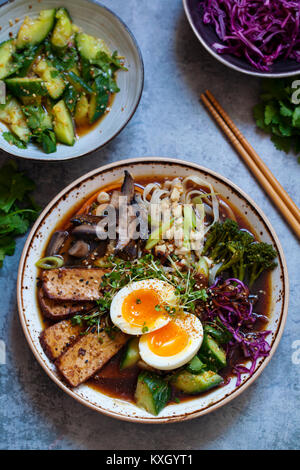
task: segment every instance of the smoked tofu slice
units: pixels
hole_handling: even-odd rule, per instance
[[[67,383],[72,387],[76,387],[90,378],[108,362],[122,347],[126,343],[128,336],[121,333],[114,333],[114,337],[112,339],[105,331],[101,331],[98,336],[97,332],[91,332],[81,337],[59,357],[55,363],[59,371]]]
[[[71,320],[64,320],[53,325],[45,329],[40,335],[40,343],[45,353],[49,359],[53,361],[57,359],[63,352],[67,347],[74,343],[74,342],[81,332],[83,327],[76,325],[72,325]]]
[[[105,272],[102,269],[90,268],[61,268],[43,271],[42,278],[43,283],[42,286],[45,294],[48,298],[60,301],[91,301],[99,299],[101,297],[100,288],[102,277]]]
[[[43,313],[45,317],[55,321],[66,319],[80,313],[85,313],[92,309],[96,304],[92,302],[57,301],[53,299],[46,297],[43,288],[38,289],[38,296],[39,304]]]

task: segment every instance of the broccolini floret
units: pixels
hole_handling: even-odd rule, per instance
[[[248,248],[246,254],[246,262],[248,270],[249,276],[249,285],[252,286],[255,281],[260,275],[264,270],[271,270],[278,264],[274,261],[277,255],[275,251],[272,246],[266,243],[252,243]]]
[[[226,271],[235,277],[243,281],[247,276],[250,288],[264,270],[273,269],[276,265],[274,260],[277,254],[270,244],[255,242],[253,236],[246,230],[241,230],[236,222],[227,218],[224,223],[215,223],[209,232],[202,254],[208,256],[216,263],[222,263],[217,272],[219,274]]]

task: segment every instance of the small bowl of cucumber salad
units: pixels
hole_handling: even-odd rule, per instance
[[[115,14],[105,7],[90,0],[64,1],[33,1],[31,5],[25,0],[16,0],[1,6],[0,13],[0,148],[9,154],[29,159],[51,161],[68,160],[86,155],[99,149],[114,138],[126,125],[135,113],[142,94],[144,79],[144,69],[141,53],[134,37],[125,24]]]

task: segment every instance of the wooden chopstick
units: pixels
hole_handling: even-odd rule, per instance
[[[209,99],[215,108],[217,110],[236,137],[240,142],[260,169],[264,174],[278,194],[293,214],[300,224],[300,210],[288,194],[281,185],[267,166],[259,156],[244,136],[221,106],[217,101],[211,92],[208,89],[205,93],[207,98]]]
[[[206,96],[202,93],[201,99],[213,117],[230,141],[234,147],[243,159],[254,175],[255,177],[276,206],[280,211],[286,220],[300,239],[300,224],[290,209],[279,195],[277,191],[273,186],[248,152],[216,109]]]

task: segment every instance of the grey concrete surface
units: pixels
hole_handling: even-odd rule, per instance
[[[141,48],[145,63],[145,89],[140,105],[134,117],[125,130],[112,142],[102,150],[88,157],[64,163],[49,163],[22,161],[17,162],[37,183],[36,199],[43,206],[68,184],[86,172],[106,163],[129,157],[156,155],[181,158],[201,164],[217,171],[229,178],[249,194],[267,214],[282,243],[287,260],[291,285],[290,307],[286,328],[281,342],[271,362],[256,382],[244,393],[228,405],[209,415],[186,423],[169,425],[142,425],[120,422],[98,414],[84,407],[62,392],[45,374],[34,358],[25,340],[18,318],[16,300],[16,282],[18,262],[26,237],[19,238],[15,255],[6,259],[0,274],[0,340],[5,340],[7,353],[6,364],[0,366],[0,449],[258,449],[299,449],[300,433],[300,364],[292,364],[293,342],[300,339],[299,292],[300,286],[299,263],[299,245],[293,234],[237,155],[221,134],[199,102],[199,94],[208,87],[214,93],[295,201],[300,204],[299,176],[300,167],[294,156],[278,152],[268,138],[255,129],[251,110],[257,99],[259,90],[259,80],[236,73],[219,64],[204,51],[193,34],[186,20],[180,0],[103,0],[104,4],[119,14],[133,32]],[[8,157],[1,154],[0,165]]]

